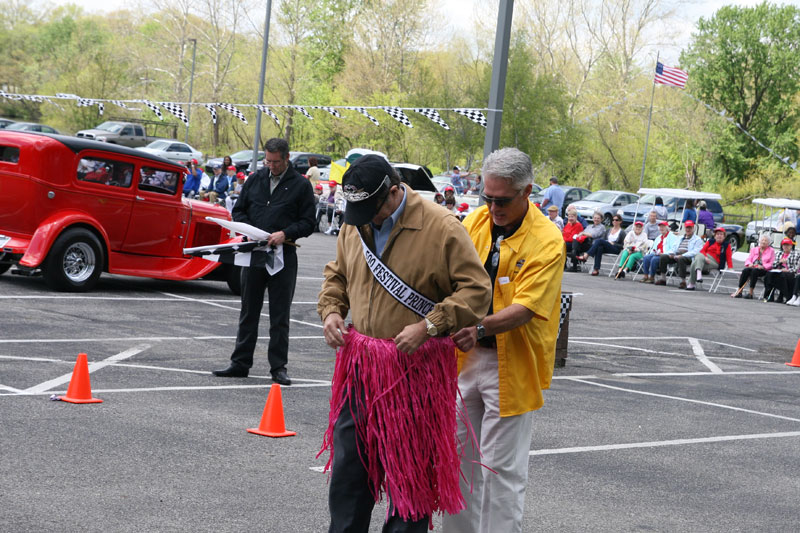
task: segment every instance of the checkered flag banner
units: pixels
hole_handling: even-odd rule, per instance
[[[129,107],[123,102],[119,100],[110,100],[111,103],[115,105],[124,109],[129,109]]]
[[[234,105],[226,103],[217,103],[216,105],[229,112],[238,118],[247,125],[249,123],[243,113],[234,106]]]
[[[453,111],[466,117],[470,120],[484,127],[487,127],[487,120],[485,116],[479,109],[463,108],[457,108],[452,110]]]
[[[380,106],[381,110],[382,109],[393,118],[404,125],[410,128],[413,128],[413,126],[408,118],[405,114],[400,108],[394,107]]]
[[[321,109],[328,112],[328,113],[337,118],[341,118],[341,116],[337,109],[332,107],[324,106],[313,106],[310,108],[315,109]]]
[[[97,102],[98,110],[100,116],[102,116],[104,113],[104,103],[102,102]]]
[[[280,123],[279,119],[275,113],[268,106],[261,104],[253,106],[262,112],[268,115],[275,121],[276,125],[280,127]]]
[[[142,100],[141,102],[143,103],[155,113],[159,119],[159,120],[163,120],[163,116],[159,107],[151,102],[147,100]]]
[[[44,98],[40,96],[36,95],[22,95],[22,99],[29,101],[36,102],[40,103],[44,101]]]
[[[77,99],[81,98],[76,95],[71,93],[56,93],[55,97],[65,99]]]
[[[206,103],[208,104],[203,104],[206,109],[210,112],[213,124],[217,124],[217,116],[216,109],[214,105],[215,104]]]
[[[186,125],[189,126],[189,121],[187,115],[179,104],[168,102],[159,102],[160,105],[179,119]]]
[[[374,125],[379,126],[379,121],[375,118],[363,107],[347,106],[343,109],[354,110],[360,113],[369,119]]]
[[[416,108],[412,110],[424,116],[442,127],[446,130],[450,130],[449,126],[440,116],[437,110],[428,108]]]
[[[91,106],[95,104],[94,100],[86,98],[78,98],[77,101],[77,106],[80,107],[87,107]]]
[[[560,336],[561,329],[564,321],[570,309],[571,311],[573,294],[562,294],[560,301],[560,313],[559,328],[557,337]]]
[[[306,117],[311,120],[313,120],[313,116],[309,114],[307,110],[302,106],[294,105],[289,105],[291,106],[286,106],[292,108],[293,108],[299,111]]]

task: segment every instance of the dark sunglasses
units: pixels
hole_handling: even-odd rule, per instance
[[[613,221],[617,221],[620,222],[623,220],[620,218],[613,218]]]
[[[492,197],[481,194],[480,196],[483,201],[488,205],[493,204],[498,207],[505,207],[515,199],[520,194],[518,193],[511,197]]]

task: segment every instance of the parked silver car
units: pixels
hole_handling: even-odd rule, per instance
[[[624,206],[636,202],[639,195],[622,191],[608,190],[598,190],[590,194],[584,198],[571,204],[577,211],[579,215],[585,219],[590,220],[595,211],[600,211],[603,215],[603,219],[604,223],[610,226],[614,214]]]

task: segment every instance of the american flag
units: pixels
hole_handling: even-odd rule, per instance
[[[675,87],[684,88],[688,79],[688,73],[680,69],[663,65],[661,62],[657,62],[654,82]]]

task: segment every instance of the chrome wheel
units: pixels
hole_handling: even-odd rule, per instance
[[[62,266],[64,274],[72,283],[82,283],[91,277],[96,267],[96,257],[94,251],[90,245],[84,242],[75,242],[70,245],[64,253]]]

